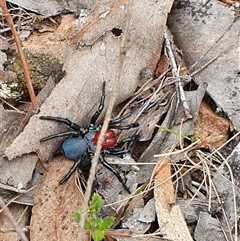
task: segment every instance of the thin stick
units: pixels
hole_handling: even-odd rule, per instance
[[[236,19],[236,16],[234,20],[229,26],[223,33],[210,48],[194,63],[189,67],[189,72],[191,73],[195,66],[210,52],[217,44],[225,35],[231,28]]]
[[[238,40],[236,41],[231,44],[225,49],[218,54],[218,55],[211,59],[206,63],[198,69],[191,73],[190,74],[191,78],[192,77],[207,67],[217,59],[223,54],[226,52],[234,45],[238,42]]]
[[[165,30],[164,35],[164,41],[168,55],[169,58],[171,63],[172,69],[172,73],[174,78],[176,78],[176,83],[175,81],[178,100],[178,103],[180,99],[181,100],[184,108],[187,119],[191,119],[192,117],[188,103],[186,99],[181,80],[179,76],[179,74],[180,66],[177,66],[174,54],[172,49],[170,39],[169,41],[167,33]]]
[[[18,225],[18,224],[15,220],[12,214],[8,208],[9,207],[6,207],[3,201],[2,197],[0,197],[0,205],[2,209],[4,214],[9,220],[14,229],[18,234],[21,240],[26,241],[28,241],[28,239],[25,234],[22,230]]]
[[[28,89],[29,94],[33,107],[34,110],[38,110],[39,106],[35,95],[30,76],[29,71],[24,54],[22,48],[22,46],[21,41],[17,32],[14,26],[13,20],[12,19],[9,13],[6,5],[3,0],[0,0],[0,7],[2,10],[2,11],[6,18],[6,20],[8,23],[10,27],[16,43],[19,56],[20,60],[23,70],[27,87]]]
[[[80,228],[79,233],[78,240],[83,240],[80,238],[84,237],[83,233],[84,231],[83,229],[84,223],[86,216],[88,207],[88,203],[91,195],[92,185],[94,180],[96,169],[98,162],[101,149],[102,143],[104,139],[104,136],[108,128],[108,124],[111,118],[111,114],[113,109],[117,94],[118,86],[118,84],[120,80],[125,54],[125,50],[126,36],[128,32],[129,24],[129,4],[131,3],[128,3],[126,8],[127,18],[126,16],[126,21],[125,34],[122,35],[122,39],[120,49],[120,56],[118,64],[117,71],[113,84],[113,89],[112,89],[108,107],[104,121],[98,141],[96,150],[93,157],[89,177],[87,183],[87,188],[85,193],[84,200],[82,207],[82,211],[80,223]]]
[[[24,115],[24,112],[19,110],[15,107],[0,97],[0,100],[7,105],[19,113],[23,113]]]
[[[234,221],[235,219],[234,226],[234,240],[237,241],[238,239],[238,215],[237,208],[236,191],[234,181],[234,175],[232,171],[232,169],[230,165],[226,159],[224,160],[224,157],[218,152],[218,153],[220,156],[224,161],[225,166],[226,165],[229,171],[231,182],[232,191],[233,197],[234,216]]]

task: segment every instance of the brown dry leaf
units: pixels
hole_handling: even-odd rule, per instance
[[[76,19],[72,14],[67,14],[65,15],[61,15],[61,22],[56,31],[52,32],[47,32],[43,34],[35,33],[34,33],[28,37],[28,39],[22,42],[24,47],[25,48],[29,50],[30,52],[35,54],[39,53],[43,53],[49,55],[54,56],[54,58],[59,59],[62,64],[64,60],[65,59],[68,52],[68,42],[67,40],[69,36],[70,35]]]
[[[166,239],[177,241],[183,241],[192,240],[191,236],[188,229],[179,206],[175,204],[176,200],[174,192],[173,184],[171,178],[171,160],[168,156],[164,158],[159,158],[158,164],[159,166],[156,171],[155,182],[154,194],[158,221],[162,233]]]
[[[229,136],[229,131],[230,123],[228,119],[220,116],[213,112],[211,108],[207,103],[203,101],[200,106],[199,113],[199,120],[196,124],[195,129],[195,133],[199,133],[199,137],[201,141],[201,146],[204,147],[208,147],[216,149],[222,145],[228,140]]]
[[[164,53],[160,58],[158,62],[157,67],[155,71],[156,78],[157,77],[158,77],[168,69],[169,63],[170,62],[168,56]]]
[[[66,75],[54,89],[49,97],[41,107],[40,114],[32,117],[29,123],[24,130],[7,149],[5,153],[10,160],[25,153],[36,152],[39,156],[41,160],[47,160],[58,147],[60,139],[41,144],[39,144],[39,139],[53,133],[57,133],[63,130],[63,126],[49,121],[43,121],[38,118],[41,115],[48,115],[65,117],[81,125],[87,126],[91,115],[96,111],[101,93],[102,82],[106,80],[106,104],[107,106],[108,97],[111,92],[111,87],[114,83],[119,57],[119,52],[122,35],[125,34],[127,39],[126,44],[126,51],[116,104],[120,103],[132,94],[136,87],[141,69],[147,67],[153,70],[155,68],[161,49],[163,32],[164,32],[167,15],[170,10],[172,4],[172,0],[161,2],[137,1],[133,1],[129,13],[130,17],[129,30],[127,34],[125,31],[126,7],[127,1],[99,1],[95,2],[96,7],[87,12],[86,23],[79,22],[80,33],[75,40],[81,44],[90,45],[76,50],[76,45],[72,45],[69,50],[67,58],[64,65]],[[122,34],[117,39],[111,31],[114,28],[122,29]]]
[[[239,8],[239,4],[238,2],[240,1],[228,0],[218,0],[220,1],[231,6],[235,5],[234,4],[238,4],[238,5],[235,6],[238,6]]]
[[[81,207],[83,199],[83,196],[75,185],[75,181],[74,174],[67,182],[59,187],[58,183],[63,176],[63,173],[67,173],[70,168],[74,163],[63,157],[59,157],[54,159],[49,163],[37,190],[34,200],[34,205],[32,210],[32,214],[30,228],[30,235],[31,241],[66,240],[76,240],[78,233],[78,226],[74,219],[73,214],[77,209]]]
[[[9,221],[7,217],[4,216],[2,212],[0,214],[0,226],[1,230],[0,235],[0,240],[3,241],[19,241],[19,236],[18,234],[12,226]],[[30,208],[26,209],[26,206],[17,204],[12,204],[12,205],[8,207],[10,211],[13,216],[14,220],[18,221],[18,225],[21,229],[22,228],[28,225],[29,214]]]

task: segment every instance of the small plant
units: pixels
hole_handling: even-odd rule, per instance
[[[155,126],[164,131],[168,132],[177,136],[180,136],[180,133],[177,132],[173,130],[166,127],[161,126],[159,125],[155,125]],[[199,131],[191,138],[185,135],[181,134],[181,136],[182,138],[188,140],[192,142],[195,142],[198,138],[200,134]]]
[[[89,231],[91,232],[91,236],[94,241],[101,241],[104,237],[105,231],[111,227],[114,221],[114,217],[112,217],[108,216],[102,219],[103,218],[98,217],[100,211],[104,201],[103,200],[99,194],[95,193],[90,204],[89,208],[87,212],[87,217],[84,223],[84,229],[85,231]],[[74,217],[75,221],[79,224],[81,217],[81,208],[74,212]]]

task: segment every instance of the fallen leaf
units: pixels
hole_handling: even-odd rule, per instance
[[[200,106],[199,113],[199,119],[195,127],[195,133],[199,133],[199,138],[201,141],[201,147],[217,149],[227,141],[229,137],[229,133],[230,123],[228,119],[220,116],[213,112],[211,108],[207,103],[203,101]]]
[[[29,111],[29,105],[27,108],[28,113],[20,112],[14,110],[10,110],[4,109],[2,105],[0,105],[0,121],[1,125],[0,132],[0,147],[1,145],[0,154],[0,182],[4,184],[9,185],[16,188],[16,191],[21,191],[22,188],[31,187],[28,185],[33,185],[37,184],[35,179],[33,183],[30,183],[33,177],[37,175],[36,172],[34,175],[33,173],[35,169],[38,158],[36,154],[32,153],[25,155],[16,158],[10,162],[3,156],[6,148],[11,144],[19,132],[23,129],[27,122],[29,117],[28,115],[32,115]],[[38,103],[41,104],[45,98],[45,96],[48,96],[52,89],[54,85],[52,78],[49,78],[46,85],[37,97]],[[26,195],[28,196],[27,201],[28,203],[32,203],[34,192],[34,190],[29,197],[30,192]],[[31,136],[29,136],[29,140],[32,140]],[[25,198],[21,198],[22,202]]]
[[[169,156],[164,158],[159,158],[157,167],[156,172],[157,173],[154,180],[154,194],[158,223],[161,229],[161,231],[164,236],[164,238],[176,241],[182,241],[193,240],[190,234],[185,221],[182,213],[179,206],[175,203],[176,199],[172,181],[171,178],[171,160]]]
[[[41,181],[38,186],[33,205],[30,228],[31,230],[30,235],[31,241],[40,240],[44,241],[53,240],[75,240],[78,236],[78,225],[75,221],[73,215],[74,211],[81,207],[83,200],[83,195],[79,191],[75,183],[74,175],[71,176],[67,183],[59,186],[58,183],[63,178],[63,173],[67,173],[73,164],[74,163],[63,157],[57,157],[49,163]]]
[[[3,105],[0,105],[0,147],[1,145],[0,152],[0,181],[2,184],[6,184],[19,190],[26,187],[28,183],[32,177],[32,173],[35,167],[37,160],[37,156],[33,154],[30,154],[27,159],[26,156],[21,156],[18,160],[14,160],[10,162],[4,156],[4,152],[7,146],[11,144],[19,130],[25,118],[25,114],[23,112],[19,112],[14,110],[10,110],[4,109]]]
[[[24,8],[40,14],[44,16],[46,18],[48,17],[57,15],[63,12],[63,13],[68,12],[74,12],[75,14],[79,14],[82,9],[87,9],[91,7],[96,2],[94,1],[80,1],[80,2],[76,0],[66,1],[62,1],[60,2],[56,0],[49,1],[45,0],[42,0],[37,2],[25,0],[10,0],[9,2],[13,3]]]
[[[232,129],[240,130],[240,124],[239,120],[240,110],[239,79],[239,36],[240,22],[233,8],[230,8],[218,1],[211,1],[204,4],[200,1],[184,1],[178,0],[175,3],[168,19],[168,26],[171,31],[178,46],[184,54],[184,59],[191,75],[196,71],[200,71],[194,75],[194,81],[199,85],[204,82],[208,82],[208,94],[220,109],[227,114],[232,123]],[[217,58],[212,63],[205,66],[213,58]]]
[[[197,197],[193,198],[195,199],[177,200],[177,204],[179,205],[182,212],[184,216],[186,223],[190,225],[197,221],[199,218],[200,211],[201,212],[209,212],[209,200],[204,200],[200,198],[195,198]],[[218,207],[219,207],[219,205],[216,200],[211,202],[211,207],[214,209]]]
[[[194,233],[194,239],[197,241],[216,241],[214,240],[224,241],[226,240],[226,236],[225,236],[221,227],[218,219],[211,217],[212,216],[208,213],[200,212],[199,219],[197,224],[196,229]]]
[[[180,104],[178,109],[175,112],[176,101],[176,97],[170,100],[169,109],[166,116],[164,120],[161,124],[161,126],[166,127],[180,134],[180,129],[182,134],[188,136],[193,136],[197,133],[194,132],[194,127],[198,119],[198,113],[201,102],[205,94],[207,88],[207,84],[203,82],[203,84],[199,86],[197,90],[193,91],[185,91],[185,95],[188,103],[189,103],[190,111],[194,118],[183,122],[182,127],[179,123],[180,120],[185,117],[184,110],[182,104]],[[141,155],[139,162],[156,162],[156,160],[153,156],[160,153],[165,149],[174,144],[179,144],[179,137],[166,131],[159,129],[152,141],[145,151]],[[140,170],[138,173],[138,183],[143,183],[148,180],[151,175],[154,167],[151,165],[140,166]]]
[[[147,231],[150,227],[151,223],[143,222],[140,220],[139,219],[144,209],[144,202],[143,198],[139,198],[130,214],[122,220],[121,226],[123,229],[127,229],[135,234],[140,234],[142,235],[147,232]]]
[[[158,63],[157,67],[155,71],[155,75],[158,77],[162,74],[168,69],[169,63],[169,59],[166,54],[163,54],[160,58],[158,62]]]
[[[99,162],[96,175],[97,189],[108,203],[114,203],[118,201],[123,200],[129,196],[129,195],[124,188],[115,175],[107,169]],[[119,171],[120,174],[124,181],[126,180],[126,184],[128,188],[129,188],[131,192],[135,191],[137,186],[136,179],[137,173],[133,166],[125,165],[128,163],[132,163],[135,161],[127,154],[123,159],[119,157],[115,156],[105,156],[106,161],[110,163],[115,169]],[[119,204],[110,206],[113,208],[103,208],[105,215],[109,215],[117,208]],[[112,195],[114,193],[117,195]]]
[[[238,145],[234,148],[232,152],[226,159],[221,166],[217,168],[216,172],[213,177],[213,181],[215,188],[216,186],[217,193],[221,198],[222,202],[221,207],[227,215],[227,220],[225,219],[220,220],[223,227],[228,227],[229,231],[231,230],[231,232],[227,232],[227,236],[229,236],[229,233],[232,233],[232,236],[236,235],[236,226],[238,218],[238,213],[240,213],[240,170],[239,166],[240,158],[240,142]],[[228,239],[232,238],[234,237],[230,237]]]
[[[39,53],[41,53],[52,56],[57,59],[62,63],[63,63],[65,59],[68,52],[69,45],[68,42],[69,35],[70,35],[74,25],[76,18],[71,14],[67,14],[65,15],[61,15],[61,22],[56,31],[52,32],[45,33],[40,35],[38,34],[34,34],[34,33],[27,38],[28,39],[22,42],[22,43],[24,47],[34,54]]]
[[[137,219],[140,221],[146,223],[152,223],[155,219],[156,210],[155,209],[155,201],[153,198],[149,200],[145,205],[139,218]]]

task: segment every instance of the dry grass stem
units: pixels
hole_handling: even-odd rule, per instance
[[[8,11],[7,7],[4,1],[2,0],[0,0],[0,8],[1,8],[6,19],[10,27],[16,43],[19,56],[20,60],[23,70],[27,87],[28,89],[29,94],[33,107],[34,110],[37,111],[39,107],[34,91],[27,63],[22,49],[22,46],[20,38],[14,26],[14,24],[11,16]]]
[[[18,224],[14,218],[12,214],[8,208],[9,207],[6,207],[3,201],[2,197],[0,197],[0,205],[2,209],[4,214],[8,219],[11,224],[16,232],[17,232],[22,241],[28,241],[28,239],[23,231],[18,225]]]
[[[129,23],[129,6],[131,2],[129,0],[129,2],[126,7],[126,19],[125,34],[123,34],[120,49],[120,55],[118,64],[117,71],[113,85],[108,107],[106,113],[106,114],[101,131],[97,144],[96,150],[93,157],[88,180],[87,183],[87,188],[85,193],[84,200],[82,207],[82,211],[80,223],[80,230],[78,238],[80,241],[83,236],[84,229],[83,231],[84,222],[86,217],[88,207],[88,203],[90,199],[92,187],[95,176],[96,168],[98,163],[99,157],[101,150],[102,143],[104,139],[104,136],[108,128],[108,124],[111,118],[111,114],[113,109],[117,94],[118,85],[120,80],[125,54],[126,48],[125,50],[126,38],[128,33]]]

